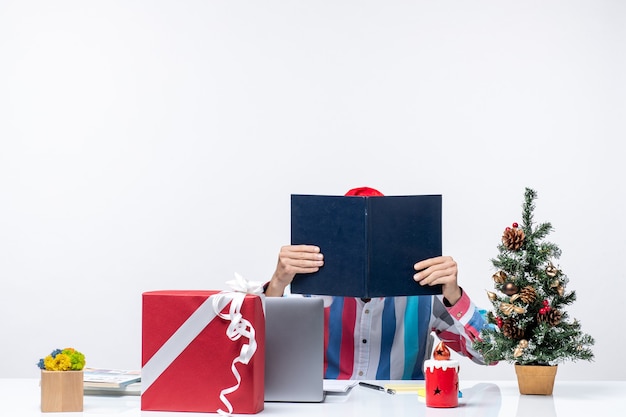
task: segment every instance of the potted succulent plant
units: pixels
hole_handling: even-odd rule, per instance
[[[56,349],[45,357],[39,360],[38,366],[41,370],[41,412],[78,412],[83,411],[83,369],[85,365],[85,355],[73,348],[66,348],[64,349]]]

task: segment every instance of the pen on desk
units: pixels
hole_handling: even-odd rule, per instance
[[[377,385],[364,382],[359,382],[359,385],[363,387],[372,389],[380,391],[386,392],[389,394],[396,394],[395,390],[391,389],[387,389],[382,386]]]

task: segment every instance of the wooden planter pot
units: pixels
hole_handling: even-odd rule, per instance
[[[83,371],[51,371],[41,370],[41,412],[83,412],[83,396],[84,392],[83,385]]]
[[[523,365],[517,365],[516,363],[515,368],[518,381],[518,386],[520,394],[540,395],[552,395],[555,378],[557,370],[557,366],[545,366]]]

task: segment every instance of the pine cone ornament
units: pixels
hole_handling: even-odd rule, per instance
[[[512,251],[516,251],[520,249],[524,243],[525,235],[523,230],[519,229],[516,224],[511,228],[507,227],[504,232],[502,238],[502,243],[507,249]]]
[[[541,310],[537,315],[537,321],[540,323],[546,322],[552,326],[558,325],[561,321],[562,316],[561,312],[555,309],[550,309],[542,313]]]
[[[516,321],[509,318],[504,321],[502,325],[501,330],[504,336],[511,339],[516,340],[522,339],[524,336],[524,330],[518,327]]]
[[[529,304],[530,304],[535,301],[537,297],[537,293],[534,287],[530,286],[526,286],[520,290],[519,297],[524,303]]]

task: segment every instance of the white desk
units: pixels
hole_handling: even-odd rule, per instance
[[[552,396],[538,396],[520,395],[515,381],[482,382],[478,381],[461,381],[460,385],[463,395],[458,408],[450,409],[427,408],[424,402],[414,394],[402,394],[392,395],[357,386],[346,396],[328,396],[325,402],[320,404],[266,403],[265,410],[257,415],[264,417],[279,416],[318,417],[359,417],[382,416],[472,417],[553,417],[557,416],[568,417],[581,415],[608,416],[622,415],[626,404],[626,381],[561,382],[557,380]],[[29,417],[36,416],[59,417],[93,416],[102,417],[110,416],[123,417],[177,417],[218,416],[212,413],[191,413],[149,412],[140,410],[140,396],[84,396],[84,413],[40,413],[40,392],[38,379],[0,379],[0,415],[10,417]]]

